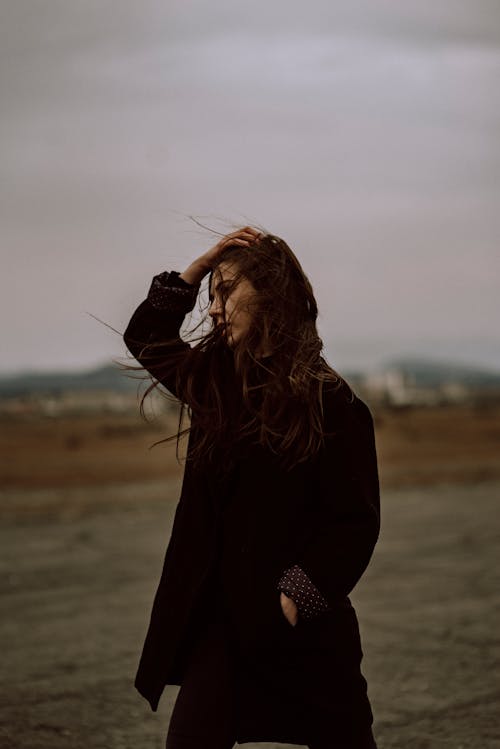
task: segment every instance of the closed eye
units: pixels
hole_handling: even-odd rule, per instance
[[[234,286],[233,282],[229,281],[219,282],[215,287],[215,292],[219,292],[221,289],[223,294],[229,295]],[[211,304],[214,298],[214,294],[209,290],[209,300]]]

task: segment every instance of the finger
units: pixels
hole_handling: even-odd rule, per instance
[[[238,240],[245,240],[252,243],[257,239],[255,235],[243,232],[239,232],[232,235],[229,235],[222,240],[224,244],[229,244],[233,243]]]
[[[242,227],[237,231],[248,232],[254,234],[258,234],[259,232],[256,228],[249,226],[244,226],[246,227]]]
[[[239,238],[245,239],[249,241],[252,245],[253,244],[258,241],[259,237],[259,235],[247,233],[243,233],[239,235]]]
[[[219,241],[217,246],[219,250],[221,250],[227,247],[232,245],[249,246],[255,243],[258,238],[256,234],[251,233],[242,231],[238,231],[227,235]]]
[[[228,235],[228,237],[244,236],[248,236],[254,238],[259,236],[260,232],[252,227],[243,227]]]
[[[250,242],[251,241],[242,239],[235,238],[233,239],[228,241],[223,245],[224,247],[232,245],[246,246],[250,246]]]
[[[250,243],[248,240],[244,239],[233,239],[229,242],[228,242],[220,247],[221,250],[225,250],[228,247],[250,247]]]
[[[224,241],[227,243],[234,243],[236,240],[241,239],[247,240],[247,241],[252,243],[256,241],[257,237],[252,234],[242,232],[237,234],[236,234],[226,238]]]

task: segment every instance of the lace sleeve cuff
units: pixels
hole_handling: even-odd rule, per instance
[[[298,565],[294,565],[285,571],[278,583],[278,588],[295,602],[300,616],[304,619],[310,619],[330,608],[328,601],[313,583],[308,576]]]
[[[193,309],[195,305],[199,289],[199,285],[189,284],[181,278],[179,272],[175,271],[166,271],[154,276],[149,290],[147,298],[150,303],[155,309],[183,313],[185,314]]]

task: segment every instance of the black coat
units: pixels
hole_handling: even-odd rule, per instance
[[[156,712],[165,684],[181,685],[185,659],[190,649],[193,616],[217,560],[222,572],[225,601],[231,616],[233,641],[238,646],[240,683],[236,687],[239,705],[237,741],[272,741],[307,744],[313,731],[340,735],[352,725],[370,725],[373,718],[360,665],[362,654],[357,617],[348,596],[368,565],[379,531],[379,487],[373,421],[367,405],[355,395],[351,403],[346,384],[340,390],[324,392],[324,431],[334,432],[318,455],[287,472],[279,466],[275,455],[261,446],[249,444],[239,451],[236,467],[224,481],[215,481],[209,473],[187,461],[181,493],[135,681],[136,688]],[[330,610],[291,626],[282,613],[277,582],[286,568],[298,563],[331,604]],[[146,367],[144,343],[177,337],[180,348],[189,346],[178,337],[184,314],[155,309],[147,299],[135,311],[123,337],[128,348]],[[189,441],[196,439],[197,424],[194,412]],[[175,385],[172,378],[161,382],[175,395]]]

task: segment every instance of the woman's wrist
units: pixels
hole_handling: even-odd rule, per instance
[[[199,259],[189,265],[187,269],[180,274],[179,277],[191,285],[199,285],[204,277],[210,270],[210,266]]]

